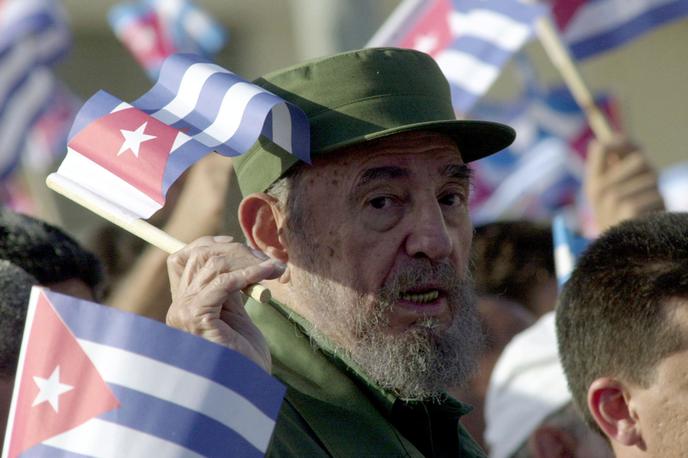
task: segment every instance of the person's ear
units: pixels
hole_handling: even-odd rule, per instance
[[[288,252],[282,236],[282,226],[284,222],[284,218],[277,200],[273,197],[263,193],[254,193],[244,198],[240,203],[238,212],[239,222],[249,245],[265,253],[272,258],[286,263],[288,259]]]
[[[595,380],[588,389],[588,407],[599,428],[612,440],[623,446],[638,446],[644,449],[644,443],[640,429],[639,419],[631,404],[631,394],[621,382],[613,378],[606,377]]]
[[[577,444],[574,438],[568,433],[560,429],[549,426],[540,426],[531,434],[528,440],[528,445],[531,455],[536,458],[565,458],[575,456]]]

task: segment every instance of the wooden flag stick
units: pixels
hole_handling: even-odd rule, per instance
[[[185,244],[144,220],[138,218],[132,215],[126,215],[119,211],[113,210],[111,204],[97,195],[79,187],[78,192],[75,188],[79,186],[64,177],[53,173],[46,178],[46,183],[49,188],[138,237],[168,253],[171,254],[183,248]],[[242,293],[260,302],[268,302],[271,298],[271,293],[269,289],[259,284],[255,284],[243,289]]]
[[[536,23],[536,32],[547,54],[554,65],[559,71],[577,103],[584,110],[589,124],[597,139],[604,144],[611,141],[614,135],[613,131],[606,117],[597,106],[591,93],[578,70],[568,49],[563,43],[559,34],[548,16],[544,16]]]

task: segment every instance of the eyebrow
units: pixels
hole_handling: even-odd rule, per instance
[[[394,166],[385,166],[368,169],[362,174],[355,187],[360,187],[368,184],[371,182],[383,180],[390,180],[407,177],[411,174],[406,169]]]
[[[470,167],[465,164],[451,164],[442,168],[441,173],[444,176],[451,178],[462,180],[470,180],[474,171]]]

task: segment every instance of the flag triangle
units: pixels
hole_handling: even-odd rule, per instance
[[[31,326],[24,331],[30,334],[24,341],[22,365],[18,370],[20,380],[14,381],[20,385],[15,391],[14,412],[8,456],[14,457],[49,438],[69,430],[103,413],[119,407],[119,402],[105,382],[72,333],[61,319],[45,294],[41,291],[38,295],[31,295],[36,300],[35,307],[30,307],[27,318]]]

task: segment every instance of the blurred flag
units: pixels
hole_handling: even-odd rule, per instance
[[[548,11],[543,5],[523,4],[516,0],[435,0],[429,1],[405,0],[370,41],[368,46],[395,46],[420,50],[433,56],[449,81],[455,110],[460,113],[468,113],[479,98],[488,90],[512,55],[517,51],[532,37],[536,20]]]
[[[676,212],[681,211],[685,212],[688,211],[688,162],[680,162],[661,171],[659,175],[659,188],[664,199],[667,210]]]
[[[552,225],[552,231],[553,235],[555,268],[558,283],[560,288],[569,279],[575,267],[576,261],[591,242],[592,241],[577,234],[569,227],[563,214],[557,214],[553,220]]]
[[[68,134],[71,126],[82,102],[63,84],[57,81],[51,99],[41,115],[37,120],[28,135],[27,142],[22,160],[24,165],[34,170],[44,171],[51,167],[55,161],[63,158],[67,147]]]
[[[245,153],[262,134],[303,161],[309,162],[309,125],[305,114],[298,108],[269,92],[244,80],[219,66],[204,61],[197,56],[176,54],[167,59],[161,70],[160,77],[152,89],[130,105],[100,90],[86,102],[77,115],[70,133],[67,155],[53,178],[85,198],[129,218],[147,218],[163,206],[168,189],[185,170],[212,150],[227,156],[235,156]]]
[[[514,127],[517,132],[517,138],[514,144],[500,153],[471,164],[474,171],[474,187],[471,199],[471,209],[474,220],[479,224],[511,217],[539,219],[549,218],[558,209],[576,203],[584,171],[584,162],[587,145],[592,135],[584,114],[565,87],[543,89],[531,87],[519,100],[509,103],[501,103],[482,101],[473,114],[476,118],[485,118],[506,123]],[[597,102],[614,124],[619,125],[613,100],[607,96],[599,96]]]
[[[573,55],[578,59],[589,58],[622,45],[657,27],[685,17],[688,13],[688,0],[553,0],[553,14]]]
[[[226,34],[222,26],[190,0],[139,0],[138,2],[118,4],[111,9],[107,18],[115,34],[125,45],[147,72],[151,78],[155,79],[165,58],[176,53],[194,53],[206,58],[212,58],[222,47],[226,40]]]
[[[131,457],[144,456],[263,456],[267,448],[285,391],[284,386],[246,358],[232,350],[139,316],[34,287],[28,310],[2,457],[89,456]]]
[[[64,12],[59,2],[54,0],[5,0],[0,6],[0,137],[2,141],[0,148],[0,180],[6,178],[14,169],[20,161],[20,155],[25,143],[26,134],[49,102],[54,88],[54,79],[50,66],[67,53],[70,46],[70,35]]]

